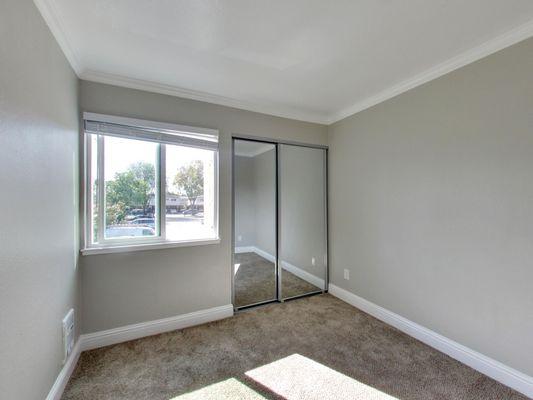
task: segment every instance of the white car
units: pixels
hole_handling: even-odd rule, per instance
[[[146,226],[111,226],[106,228],[105,234],[106,238],[131,237],[155,236],[155,231],[153,228]]]
[[[139,225],[149,226],[150,227],[155,228],[155,219],[153,218],[137,218],[129,222],[130,224]]]

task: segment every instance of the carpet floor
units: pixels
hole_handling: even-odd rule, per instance
[[[238,267],[235,277],[235,306],[239,307],[257,303],[276,299],[275,268],[275,264],[252,252],[235,254],[235,263]],[[311,284],[288,271],[282,270],[282,297],[287,298],[317,291],[319,288]]]
[[[153,336],[83,353],[63,395],[62,400],[111,399],[189,400],[194,399],[316,399],[397,400],[432,399],[521,400],[525,397],[466,366],[333,297],[325,294],[265,306],[240,313],[231,318],[185,329]]]

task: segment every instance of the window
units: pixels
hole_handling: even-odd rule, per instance
[[[218,131],[210,129],[197,128],[88,113],[84,113],[84,123],[86,139],[86,239],[86,249],[98,249],[165,244],[174,245],[193,242],[208,242],[218,238]]]

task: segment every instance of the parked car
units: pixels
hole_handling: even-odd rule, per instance
[[[194,209],[190,210],[192,209],[188,209],[183,211],[183,215],[196,215],[198,212],[198,210]]]
[[[143,217],[141,218],[137,218],[129,222],[131,223],[129,224],[146,226],[150,227],[155,228],[155,219],[153,218],[147,218]]]
[[[125,221],[130,222],[136,219],[143,218],[153,218],[153,215],[146,215],[148,214],[142,215],[133,215],[129,214],[125,216]]]
[[[146,226],[110,226],[106,228],[105,234],[106,238],[130,237],[151,236],[155,236],[155,231],[153,228]]]

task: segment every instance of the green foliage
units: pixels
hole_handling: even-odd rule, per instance
[[[115,224],[119,223],[124,220],[128,210],[127,206],[123,202],[119,202],[114,204],[108,205],[106,208],[106,221],[110,224]]]
[[[198,196],[203,195],[204,182],[203,163],[200,161],[194,161],[180,168],[174,178],[174,185],[177,186],[181,193],[186,195],[192,207],[194,206]]]
[[[154,192],[156,175],[154,165],[147,163],[139,162],[129,166],[127,171],[115,174],[114,180],[106,182],[106,218],[109,224],[119,223],[123,221],[128,211],[135,208],[141,208],[146,212]]]

